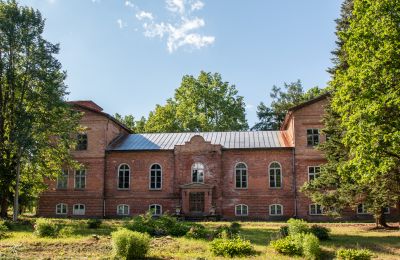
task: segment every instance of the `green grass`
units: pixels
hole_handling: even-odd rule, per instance
[[[78,258],[101,259],[112,259],[110,233],[123,225],[123,220],[105,220],[99,229],[87,229],[85,220],[57,220],[57,222],[73,227],[73,233],[71,237],[39,238],[34,234],[32,225],[13,225],[8,238],[0,240],[0,259],[74,259]],[[333,259],[336,250],[342,247],[349,248],[367,248],[372,251],[377,259],[400,259],[400,230],[373,230],[374,224],[338,223],[321,223],[332,230],[332,240],[321,242],[323,253],[323,259]],[[214,257],[209,250],[209,241],[184,238],[164,237],[152,239],[149,259],[224,259]],[[285,257],[277,254],[268,245],[270,238],[284,223],[270,222],[242,222],[241,236],[251,241],[258,253],[249,259],[296,259],[292,257]],[[228,223],[224,222],[201,222],[209,228]]]

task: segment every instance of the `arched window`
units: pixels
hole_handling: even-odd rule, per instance
[[[247,216],[248,214],[248,206],[244,204],[239,204],[235,206],[235,215],[238,216]]]
[[[63,215],[67,214],[67,204],[61,203],[59,204],[57,204],[56,207],[56,214],[59,215]]]
[[[130,181],[130,167],[126,164],[121,164],[118,169],[118,189],[129,189]]]
[[[237,163],[235,169],[235,187],[238,188],[247,188],[247,182],[248,184],[247,175],[247,166],[243,163]]]
[[[73,207],[73,214],[76,215],[85,215],[85,205],[83,204],[74,204]]]
[[[117,206],[117,215],[129,215],[129,206],[125,204],[121,204]]]
[[[162,215],[162,206],[158,204],[153,204],[149,206],[149,210],[152,215],[154,216],[158,216]]]
[[[192,167],[192,182],[195,183],[204,183],[204,165],[200,163],[194,163]]]
[[[153,164],[150,169],[150,189],[154,190],[158,190],[162,188],[162,169],[160,165],[158,164]]]
[[[283,215],[283,206],[280,204],[273,204],[269,206],[269,215],[274,216],[278,216]]]
[[[282,186],[282,180],[281,165],[277,162],[272,162],[269,166],[269,184],[271,188],[281,188]]]

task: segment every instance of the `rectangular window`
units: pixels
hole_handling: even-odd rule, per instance
[[[270,210],[269,214],[273,216],[276,216],[283,215],[282,205],[278,204],[272,204],[274,205],[270,205]]]
[[[360,203],[357,207],[357,214],[368,214],[368,210],[367,206],[363,203],[361,205]]]
[[[129,215],[129,206],[124,204],[122,205],[118,205],[117,210],[117,215]]]
[[[318,176],[320,172],[320,166],[309,166],[308,169],[308,173],[309,181],[311,181],[318,177]]]
[[[158,216],[162,215],[162,206],[157,204],[153,204],[149,206],[149,210],[152,215],[154,216]]]
[[[309,207],[309,211],[310,215],[322,215],[323,213],[323,207],[321,205],[317,204],[311,204]]]
[[[88,140],[87,134],[86,133],[84,134],[78,134],[77,137],[77,145],[76,149],[80,151],[83,150],[87,150]]]
[[[63,168],[60,174],[57,179],[57,189],[66,189],[68,184],[68,170],[64,169]]]
[[[61,203],[59,204],[57,204],[56,207],[56,214],[59,215],[67,214],[67,204]]]
[[[73,215],[85,215],[85,205],[83,204],[75,204],[73,207]]]
[[[315,146],[319,144],[319,129],[307,129],[307,146]]]
[[[80,169],[82,170],[76,170],[75,173],[75,188],[78,189],[84,189],[86,186],[86,170],[84,169]]]

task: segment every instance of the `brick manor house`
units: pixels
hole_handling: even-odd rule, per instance
[[[155,216],[167,212],[184,216],[207,216],[214,215],[226,218],[277,220],[298,217],[310,220],[328,220],[320,205],[314,204],[299,190],[304,183],[317,177],[320,170],[320,165],[325,162],[323,154],[314,147],[319,143],[325,141],[325,136],[321,134],[324,106],[328,103],[327,95],[323,95],[290,109],[280,131],[216,132],[180,133],[132,134],[130,130],[111,116],[103,112],[101,107],[91,101],[77,101],[71,102],[74,108],[85,113],[80,123],[86,127],[86,132],[79,135],[77,150],[72,152],[74,158],[84,166],[82,169],[64,169],[57,181],[49,181],[48,190],[42,193],[39,200],[38,215],[49,217],[88,217],[102,218],[131,216],[151,211]],[[359,219],[370,218],[363,203],[356,208],[348,210],[345,214],[345,219]],[[397,214],[397,209],[387,207],[387,214]]]

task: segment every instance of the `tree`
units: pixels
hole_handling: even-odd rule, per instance
[[[386,225],[383,212],[383,208],[396,204],[399,209],[400,185],[400,120],[399,116],[400,112],[399,83],[398,79],[400,66],[400,1],[384,0],[380,1],[364,0],[354,0],[353,12],[348,16],[348,26],[338,33],[342,45],[339,58],[340,63],[336,66],[330,86],[333,91],[331,110],[332,117],[338,127],[337,135],[341,135],[340,142],[328,150],[333,151],[342,146],[346,154],[336,162],[331,160],[333,172],[337,177],[339,191],[346,184],[358,189],[357,195],[347,197],[348,203],[366,202],[376,219],[378,224]]]
[[[230,131],[245,130],[248,128],[247,121],[245,117],[245,106],[242,96],[237,96],[238,92],[234,85],[222,81],[221,75],[217,73],[213,74],[202,71],[197,78],[189,75],[184,76],[182,80],[181,85],[175,92],[174,98],[168,99],[164,106],[157,105],[154,111],[150,112],[145,128],[145,132],[173,132],[204,131]]]
[[[61,69],[61,65],[54,56],[59,51],[59,47],[43,39],[44,20],[39,12],[27,7],[21,7],[13,0],[0,1],[0,157],[0,179],[1,217],[7,216],[9,198],[14,196],[14,221],[18,214],[19,193],[21,180],[30,176],[39,179],[45,176],[53,177],[61,171],[61,167],[65,164],[74,164],[68,152],[74,146],[74,133],[79,130],[78,123],[80,116],[77,112],[73,111],[65,101],[66,89],[64,82],[66,75]]]
[[[285,83],[283,89],[274,85],[270,94],[271,99],[272,97],[271,108],[268,107],[262,102],[258,105],[257,110],[257,116],[260,121],[253,126],[250,130],[278,130],[281,126],[287,113],[289,108],[314,98],[324,93],[324,90],[317,87],[313,87],[306,92],[304,92],[300,79],[298,81],[290,83],[289,84]]]

